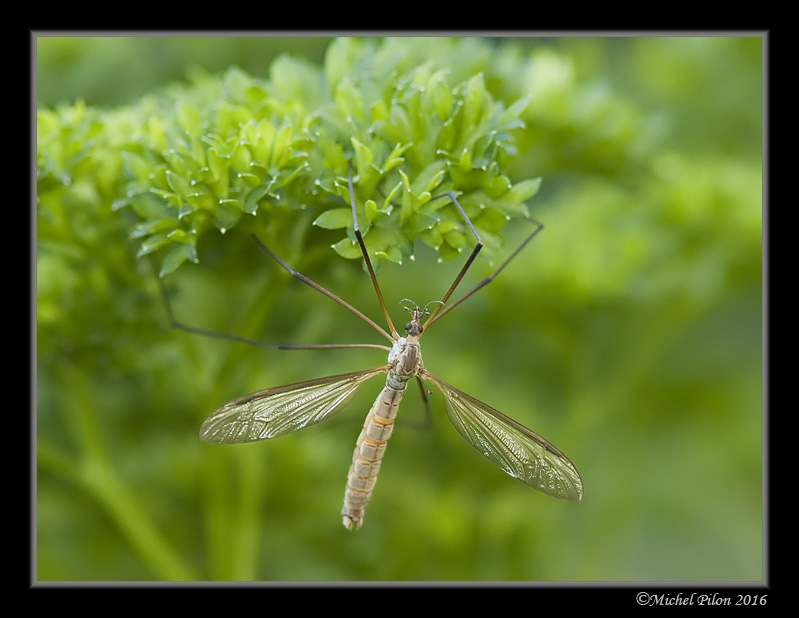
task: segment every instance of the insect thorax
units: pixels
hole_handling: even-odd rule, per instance
[[[416,375],[423,368],[420,346],[416,338],[400,337],[393,346],[388,356],[388,361],[391,366],[390,374],[396,374],[396,378],[404,382]]]

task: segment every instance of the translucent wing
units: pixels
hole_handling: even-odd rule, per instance
[[[205,420],[200,430],[200,439],[205,442],[220,443],[241,443],[273,438],[313,425],[339,412],[352,398],[360,385],[370,378],[387,370],[386,366],[363,371],[326,377],[262,390],[238,398],[220,407]]]
[[[567,457],[548,441],[512,419],[473,397],[455,388],[426,371],[422,377],[433,381],[444,394],[448,418],[466,441],[506,473],[530,486],[551,496],[573,501],[580,501],[583,493],[582,480],[577,470]]]

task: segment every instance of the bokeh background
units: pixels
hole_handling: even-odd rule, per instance
[[[579,505],[551,499],[508,477],[474,452],[449,425],[439,393],[432,393],[429,418],[415,388],[405,396],[363,529],[353,534],[341,527],[339,513],[352,447],[381,380],[369,382],[348,409],[329,422],[274,441],[230,447],[204,445],[197,440],[198,425],[219,404],[251,390],[383,364],[382,351],[278,351],[193,336],[168,328],[148,259],[135,259],[136,244],[102,239],[91,263],[69,253],[37,259],[37,372],[34,578],[39,581],[259,580],[264,581],[759,581],[763,579],[762,204],[762,37],[675,37],[473,39],[472,50],[497,98],[515,99],[520,88],[534,94],[516,138],[520,153],[511,175],[545,179],[529,207],[546,228],[492,284],[436,324],[422,341],[426,368],[535,430],[566,452],[584,476],[585,498]],[[197,71],[220,72],[233,65],[266,78],[272,59],[285,52],[319,64],[330,39],[318,37],[42,37],[35,39],[37,101],[42,108],[75,102],[110,108],[135,101]],[[377,342],[371,329],[330,301],[291,279],[254,246],[220,236],[200,246],[200,265],[188,265],[166,279],[178,318],[193,325],[283,342]],[[300,246],[279,247],[283,258],[375,319],[381,315],[361,265],[334,254],[328,230],[314,229]],[[394,321],[405,323],[399,300],[408,296],[420,304],[440,298],[461,264],[438,263],[433,252],[420,245],[413,261],[382,266],[379,275]],[[511,93],[501,71],[521,58],[531,67]],[[504,249],[508,255],[530,229],[520,220],[507,225]],[[488,260],[478,260],[463,285],[474,284],[493,270]],[[62,316],[58,305],[82,307],[80,312]]]

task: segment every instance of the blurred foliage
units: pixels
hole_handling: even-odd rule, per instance
[[[38,580],[320,580],[755,581],[762,580],[762,158],[762,41],[758,37],[486,39],[37,38],[37,556]],[[578,505],[552,500],[508,478],[473,452],[445,422],[439,395],[431,396],[429,428],[419,398],[409,389],[362,530],[348,534],[337,517],[358,426],[381,385],[373,380],[336,420],[272,442],[226,448],[200,444],[196,435],[201,420],[221,403],[251,390],[380,364],[375,351],[272,351],[178,332],[168,327],[155,278],[162,272],[180,320],[201,327],[281,343],[374,342],[371,328],[285,274],[248,237],[254,231],[286,262],[376,319],[380,312],[367,278],[354,248],[346,179],[350,161],[366,245],[383,264],[378,272],[391,314],[401,322],[398,299],[435,300],[448,288],[473,240],[449,200],[430,198],[454,190],[488,244],[461,285],[464,291],[495,269],[529,232],[527,209],[546,228],[492,283],[435,325],[425,337],[425,363],[429,370],[543,434],[569,455],[584,477],[586,498]]]
[[[443,258],[454,259],[473,237],[450,200],[433,197],[453,190],[490,250],[499,244],[495,237],[509,215],[526,214],[524,202],[538,190],[539,180],[528,179],[513,185],[502,172],[515,150],[510,132],[524,125],[519,117],[530,99],[526,94],[508,106],[493,98],[480,71],[463,80],[450,78],[450,62],[462,54],[461,44],[440,40],[440,61],[426,60],[432,45],[391,40],[384,43],[337,38],[328,49],[323,68],[283,55],[271,64],[269,80],[258,80],[233,67],[219,77],[195,72],[193,83],[112,111],[69,106],[38,112],[39,209],[58,212],[64,201],[61,189],[72,191],[72,186],[97,184],[121,196],[113,201],[113,209],[129,207],[141,218],[132,235],[141,240],[138,256],[164,249],[160,274],[172,273],[186,260],[198,261],[197,244],[209,230],[228,232],[245,216],[261,214],[265,220],[275,210],[305,209],[319,214],[313,223],[328,230],[352,227],[347,178],[352,165],[358,194],[364,194],[362,231],[371,255],[396,262],[413,253],[416,237],[437,250]],[[356,259],[362,257],[352,232],[333,245],[341,256]],[[273,233],[286,236],[286,228]]]

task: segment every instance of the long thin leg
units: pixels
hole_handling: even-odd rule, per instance
[[[432,416],[430,412],[429,398],[427,397],[428,392],[422,380],[418,375],[416,378],[420,388],[421,397],[423,401],[425,410],[425,419],[422,428],[429,428],[431,424],[431,420]]]
[[[395,341],[399,336],[389,316],[381,291],[359,228],[357,217],[352,178],[353,167],[350,163],[348,177],[348,186],[350,197],[352,211],[354,231],[357,240],[359,244],[375,290],[380,304],[388,324]]]
[[[483,246],[482,239],[463,209],[460,205],[451,191],[447,191],[446,194],[453,202],[463,217],[478,242],[464,265],[447,292],[442,299],[440,305],[434,310],[426,321],[423,326],[423,330],[435,321],[437,314],[441,313],[445,304],[469,268]],[[436,199],[444,196],[442,195],[430,199]]]
[[[417,375],[416,380],[419,386],[421,399],[423,404],[424,412],[422,418],[414,418],[409,414],[403,421],[403,427],[412,428],[416,430],[428,430],[432,425],[432,415],[430,409],[430,399],[428,396],[431,392],[425,385],[423,381]]]
[[[260,247],[289,273],[293,277],[305,283],[339,304],[355,314],[365,321],[373,327],[393,344],[395,340],[383,329],[373,321],[358,310],[331,292],[327,290],[304,275],[294,270],[281,260],[253,234],[252,236]],[[376,280],[373,274],[373,280],[377,286]],[[396,333],[392,328],[392,332]]]
[[[518,255],[521,251],[543,227],[543,224],[532,219],[526,218],[536,227],[533,231],[509,257],[501,264],[497,270],[477,284],[477,285],[457,300],[444,308],[440,307],[441,311],[434,311],[423,326],[424,329],[428,328],[432,323],[439,319],[473,294],[496,278],[512,259]],[[476,255],[479,249],[479,245],[473,252],[469,260],[460,273],[450,290],[450,293],[462,277]],[[470,228],[474,229],[467,218]],[[459,208],[462,214],[466,217],[465,213]]]
[[[390,350],[389,347],[377,344],[281,344],[275,344],[252,339],[236,335],[203,329],[183,324],[175,319],[165,286],[161,278],[156,275],[156,279],[158,283],[168,320],[169,326],[191,333],[221,339],[235,341],[257,346],[278,349],[325,349],[348,348],[372,348]]]

